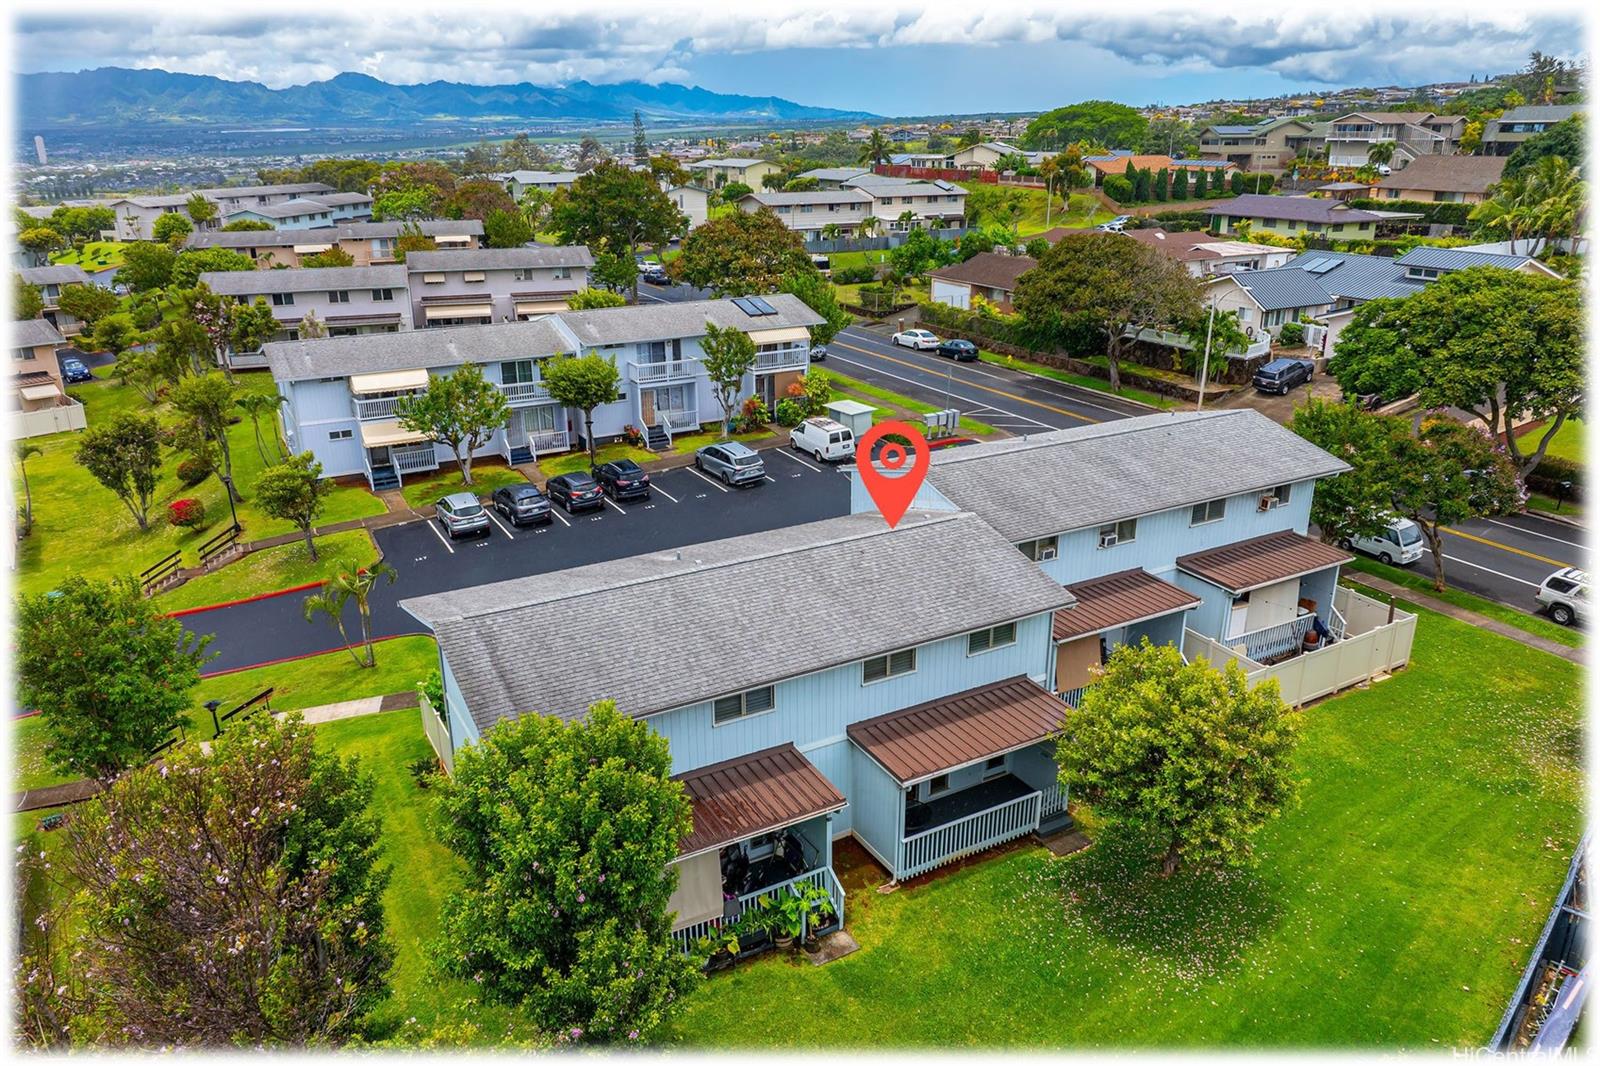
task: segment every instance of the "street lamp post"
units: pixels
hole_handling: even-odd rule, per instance
[[[225,486],[227,497],[229,503],[233,529],[237,532],[240,528],[234,501],[234,483],[231,475],[223,474],[221,478]]]
[[[1206,337],[1199,391],[1197,398],[1197,411],[1203,407],[1204,391],[1208,375],[1209,359],[1216,306],[1215,298],[1213,297],[1209,311]]]

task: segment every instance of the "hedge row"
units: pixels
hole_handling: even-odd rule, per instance
[[[1349,203],[1353,209],[1384,211],[1392,211],[1421,214],[1425,223],[1466,227],[1473,204],[1455,202],[1428,202],[1368,199],[1352,199]]]

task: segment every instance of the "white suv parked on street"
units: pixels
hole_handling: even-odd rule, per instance
[[[1577,568],[1565,568],[1545,578],[1534,597],[1548,612],[1552,620],[1563,625],[1571,625],[1575,622],[1587,622],[1587,581],[1585,572]]]
[[[856,445],[852,430],[838,422],[824,417],[813,417],[803,421],[790,432],[790,445],[797,451],[809,453],[818,461],[841,460],[855,456]]]

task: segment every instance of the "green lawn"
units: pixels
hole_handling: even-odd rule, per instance
[[[549,478],[566,473],[590,471],[590,461],[586,449],[539,460],[539,470]],[[660,458],[654,452],[619,442],[597,446],[595,465],[600,465],[613,460],[630,459],[642,464]]]
[[[1141,402],[1163,409],[1171,409],[1180,406],[1180,401],[1170,397],[1140,389],[1125,386],[1113,390],[1107,380],[1073,373],[1017,359],[1013,357],[979,349],[979,357],[982,362],[1003,366],[1009,369],[1032,374]]]
[[[1569,498],[1559,501],[1554,497],[1534,492],[1529,494],[1526,505],[1529,510],[1557,514],[1575,521],[1582,521],[1584,517],[1584,508],[1582,503],[1576,502]]]
[[[311,561],[303,540],[254,552],[213,572],[190,580],[160,595],[157,600],[164,609],[173,611],[222,603],[252,595],[323,580],[341,560],[350,559],[361,565],[368,565],[378,559],[378,551],[366,530],[352,530],[316,538],[320,559]],[[242,594],[241,589],[254,590]]]
[[[131,242],[101,241],[86,242],[82,250],[70,249],[54,253],[51,257],[51,264],[56,265],[76,265],[91,273],[123,265],[123,252]]]
[[[1547,457],[1566,460],[1581,465],[1586,465],[1585,428],[1583,422],[1568,418],[1562,425],[1550,442],[1546,452]],[[1535,449],[1547,427],[1547,422],[1541,424],[1518,439],[1519,446],[1529,451]]]
[[[1462,607],[1533,634],[1572,647],[1583,647],[1586,639],[1582,630],[1559,625],[1540,615],[1534,615],[1448,586],[1443,592],[1435,591],[1432,584],[1431,562],[1421,562],[1408,569],[1386,564],[1359,554],[1352,561],[1344,566],[1346,572],[1364,573],[1384,578],[1456,606]],[[1530,594],[1529,602],[1530,609],[1534,604]]]
[[[676,1029],[682,1043],[707,1047],[915,1046],[950,1050],[998,1046],[1049,1048],[1448,1048],[1481,1046],[1500,1017],[1561,882],[1581,831],[1582,673],[1578,666],[1430,612],[1420,611],[1413,663],[1402,675],[1309,708],[1297,760],[1302,780],[1300,803],[1261,834],[1257,868],[1221,878],[1182,872],[1162,882],[1108,839],[1064,860],[1033,846],[889,896],[857,890],[846,901],[848,924],[862,950],[821,968],[770,956],[712,978],[688,1001]],[[1485,663],[1493,664],[1493,685],[1483,684]]]
[[[831,370],[814,372],[826,373],[833,385],[832,400],[849,399],[874,405],[880,409],[873,415],[874,423],[887,420],[902,420],[921,426],[921,415],[934,412],[941,408],[841,374]],[[959,425],[962,432],[974,436],[989,436],[997,432],[994,427],[970,417],[962,416]]]
[[[512,484],[525,483],[526,479],[519,471],[500,464],[491,465],[475,462],[473,466],[474,483],[470,487],[463,484],[460,471],[452,460],[447,466],[442,467],[427,480],[420,480],[403,484],[402,494],[408,505],[414,509],[433,504],[442,497],[456,492],[469,491],[481,499],[487,499],[495,489]]]
[[[1024,241],[1029,237],[1057,227],[1076,228],[1089,228],[1116,217],[1094,197],[1086,193],[1073,194],[1067,207],[1063,211],[1060,191],[1055,194],[1055,203],[1046,222],[1045,189],[1014,186],[1002,186],[1022,193],[1024,197],[1024,212],[1017,221],[1018,234]],[[992,189],[998,187],[979,182],[956,182],[970,192],[980,188]],[[986,225],[995,220],[984,218],[980,223]]]
[[[164,459],[149,530],[141,532],[127,508],[73,459],[80,435],[69,433],[32,438],[44,453],[29,460],[27,470],[33,498],[35,522],[32,534],[18,544],[16,582],[19,590],[33,595],[54,588],[71,572],[98,578],[139,573],[173,550],[182,550],[184,566],[197,565],[197,547],[228,526],[229,510],[222,485],[214,476],[187,490],[179,484],[175,472],[180,456],[170,453]],[[245,500],[237,506],[246,541],[294,531],[291,523],[266,517],[251,504],[252,488],[263,467],[248,417],[228,429],[235,479]],[[148,412],[149,404],[132,388],[116,385],[102,368],[98,381],[72,386],[69,391],[84,404],[87,423],[93,427],[121,411]],[[319,525],[383,513],[383,501],[362,487],[338,487],[328,496]],[[182,497],[196,497],[204,503],[209,525],[194,532],[171,526],[166,519],[166,504]],[[243,391],[272,392],[270,375],[241,374],[237,379]],[[234,594],[239,597],[263,590],[240,582]],[[174,421],[168,408],[155,411],[164,423]],[[16,481],[16,495],[21,498],[20,479]]]
[[[672,450],[674,454],[685,455],[693,454],[700,448],[724,440],[718,428],[690,434],[680,434],[672,437]],[[743,443],[765,439],[777,431],[777,427],[767,427],[756,431],[731,434],[727,439]]]

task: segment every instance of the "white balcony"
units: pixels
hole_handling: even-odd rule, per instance
[[[805,346],[794,347],[772,351],[761,351],[757,353],[753,370],[758,373],[782,370],[806,368],[809,364],[809,348]]]
[[[672,381],[692,379],[701,373],[701,361],[692,359],[648,362],[629,362],[629,378],[636,383],[660,384]]]
[[[395,416],[396,406],[402,395],[374,397],[355,396],[352,400],[355,416],[360,420],[391,418]],[[415,395],[415,393],[406,393],[405,395]]]
[[[549,399],[548,391],[541,381],[529,382],[501,383],[498,386],[508,401],[513,404],[544,401]]]

